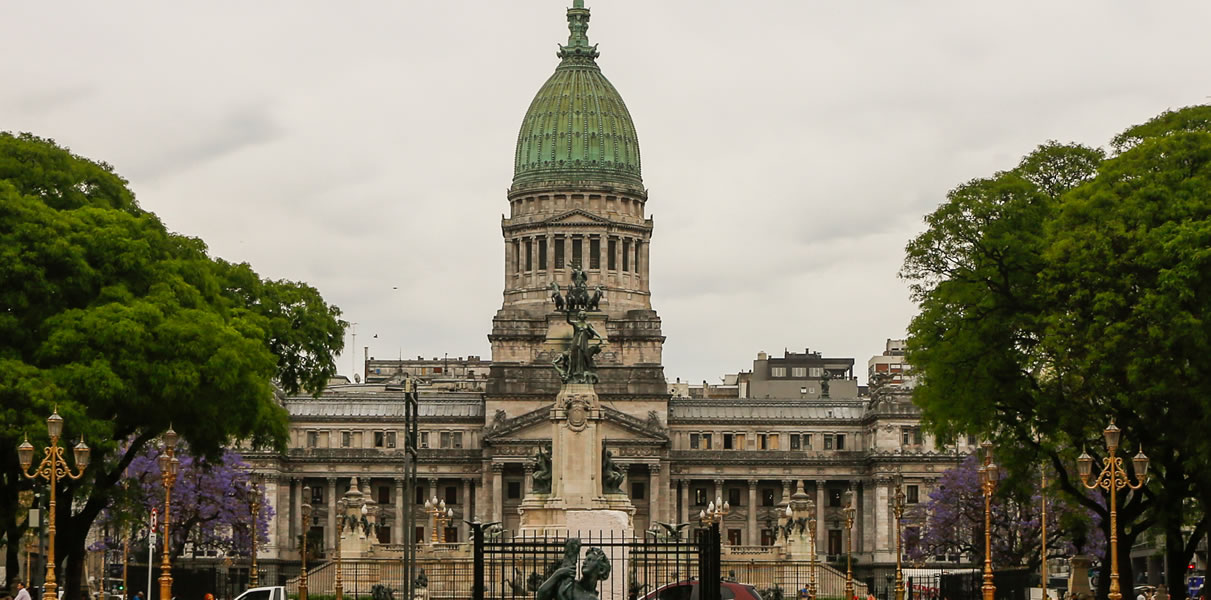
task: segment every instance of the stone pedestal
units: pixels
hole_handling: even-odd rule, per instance
[[[1092,557],[1087,555],[1077,555],[1070,558],[1069,562],[1070,570],[1068,590],[1068,597],[1077,600],[1088,600],[1094,598],[1089,580],[1089,568],[1092,563]]]

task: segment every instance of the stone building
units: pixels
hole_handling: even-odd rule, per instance
[[[597,360],[605,442],[626,470],[625,489],[636,507],[635,530],[641,532],[655,522],[689,522],[716,497],[730,502],[731,512],[721,526],[725,543],[734,546],[771,545],[777,517],[800,480],[819,506],[818,546],[821,556],[843,552],[841,504],[845,491],[854,489],[858,511],[853,540],[860,565],[894,564],[895,532],[890,511],[893,477],[903,476],[909,503],[924,501],[942,471],[957,463],[970,447],[940,448],[920,433],[918,413],[905,390],[873,400],[860,395],[851,358],[827,358],[817,352],[787,353],[780,358],[759,354],[751,372],[730,377],[721,387],[669,385],[663,371],[661,319],[653,309],[649,278],[654,221],[648,216],[636,129],[621,96],[600,71],[597,47],[588,43],[589,12],[579,0],[568,11],[570,35],[554,73],[540,88],[522,120],[514,158],[515,172],[503,221],[503,302],[490,325],[491,359],[367,360],[364,384],[331,386],[319,398],[293,397],[281,400],[291,417],[289,452],[248,456],[267,478],[277,517],[261,559],[297,558],[302,501],[307,500],[316,508],[310,525],[332,548],[336,503],[355,477],[380,513],[378,534],[384,543],[403,544],[403,406],[400,379],[405,373],[421,381],[418,505],[435,496],[454,509],[454,520],[438,537],[449,542],[467,540],[466,520],[501,521],[508,530],[519,526],[518,507],[530,486],[535,448],[550,443],[547,416],[561,383],[551,365],[570,329],[551,304],[551,283],[566,289],[574,262],[587,271],[589,288],[602,291],[601,311],[588,317],[604,343]],[[418,510],[417,540],[430,540],[433,526]]]

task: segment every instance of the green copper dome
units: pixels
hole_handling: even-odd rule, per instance
[[[576,0],[567,15],[570,32],[568,44],[561,47],[557,55],[562,59],[554,73],[538,91],[523,120],[517,141],[513,184],[515,189],[569,181],[624,184],[642,190],[640,154],[637,135],[630,115],[619,93],[603,75],[595,61],[598,54],[595,45],[590,46],[586,35],[590,11],[584,8],[582,0]]]

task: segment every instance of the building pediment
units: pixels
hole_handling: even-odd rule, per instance
[[[541,224],[550,225],[598,225],[609,224],[610,220],[581,209],[573,209],[540,222]]]

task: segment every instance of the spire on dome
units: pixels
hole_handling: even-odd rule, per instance
[[[574,0],[571,8],[567,9],[567,18],[570,32],[567,45],[561,45],[557,55],[562,59],[564,64],[575,63],[593,63],[595,58],[599,55],[595,45],[590,46],[587,37],[587,30],[589,26],[590,14],[589,9],[585,8],[583,0]]]

